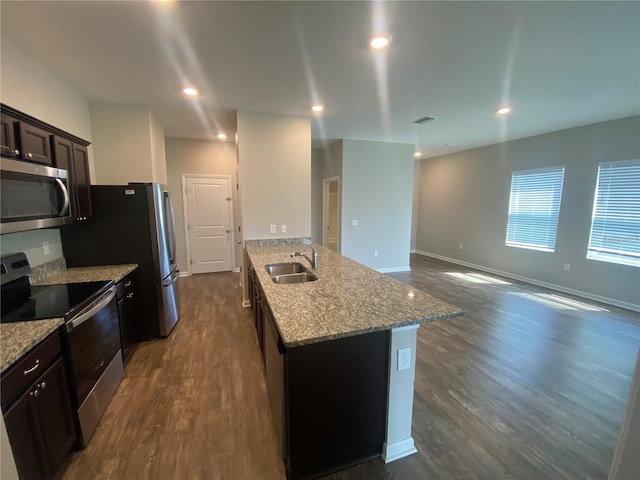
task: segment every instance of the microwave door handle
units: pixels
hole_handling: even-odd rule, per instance
[[[70,198],[68,190],[66,186],[63,181],[59,178],[54,179],[60,187],[64,197],[63,205],[59,213],[59,216],[64,216],[69,208],[70,202]]]

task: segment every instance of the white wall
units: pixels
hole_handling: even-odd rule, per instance
[[[311,141],[310,120],[306,118],[299,118],[273,114],[239,111],[237,117],[238,150],[243,234],[245,240],[271,238],[311,237]],[[268,227],[272,224],[277,225],[277,234],[271,234]],[[287,225],[287,233],[281,233],[281,225]]]
[[[166,172],[163,128],[153,117],[145,106],[95,102],[90,102],[91,125],[94,143],[93,147],[96,174],[94,183],[103,185],[124,184],[131,182],[152,182],[167,183]]]
[[[598,162],[640,158],[640,116],[595,124],[461,152],[422,161],[417,242],[417,250],[497,270],[628,304],[640,305],[640,269],[632,267],[586,259]],[[512,171],[565,165],[564,183],[555,254],[505,246],[506,224]],[[570,263],[570,271],[563,271],[563,263]],[[462,252],[458,247],[459,243],[464,245]]]
[[[149,112],[150,134],[150,141],[152,168],[152,175],[153,181],[162,184],[168,184],[165,145],[164,128],[154,116]]]
[[[176,226],[177,258],[178,268],[183,272],[189,271],[187,259],[186,246],[185,217],[182,190],[182,174],[227,175],[231,176],[234,225],[235,252],[236,266],[241,263],[242,255],[242,246],[237,244],[241,237],[238,231],[238,227],[241,223],[239,198],[237,193],[236,156],[236,147],[234,143],[227,142],[165,138],[167,172],[169,189],[172,193],[174,205]]]
[[[0,56],[0,101],[21,111],[88,141],[92,141],[89,105],[88,101],[30,57],[30,56],[2,36]],[[32,266],[36,266],[53,260],[62,256],[61,240],[57,229],[47,229],[0,236],[0,250],[3,255],[24,250]],[[50,253],[46,256],[41,245],[45,241],[49,243]],[[93,170],[93,159],[92,148],[89,146],[89,156],[90,166]]]
[[[85,99],[3,36],[0,40],[0,101],[21,111],[88,141],[92,140],[90,122],[89,104]],[[33,267],[53,260],[62,256],[62,249],[59,231],[55,229],[47,229],[0,236],[0,251],[2,255],[23,250]],[[3,420],[0,432],[1,469],[0,476],[4,479],[18,478]],[[50,254],[45,256],[41,244],[45,241],[49,243]],[[89,152],[90,165],[93,165],[91,146]]]
[[[417,238],[418,220],[418,213],[420,194],[420,181],[421,163],[420,159],[415,161],[413,190],[412,209],[411,236],[411,251],[415,251],[416,247]]]
[[[412,213],[414,161],[414,146],[409,144],[348,140],[342,140],[342,180],[341,253],[346,256],[375,269],[386,270],[408,269],[410,262],[411,224]],[[354,219],[358,219],[358,226],[351,225]],[[378,257],[373,253],[378,250]]]

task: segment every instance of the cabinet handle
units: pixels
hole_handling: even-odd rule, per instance
[[[131,292],[127,294],[126,297],[126,298],[130,299],[134,297],[134,294],[135,293]]]
[[[20,154],[20,150],[17,149],[12,152],[17,156],[21,155]]]
[[[40,386],[40,387],[42,390],[46,389],[47,384],[45,384],[47,383],[43,381]]]
[[[31,396],[38,397],[40,392],[39,391],[38,389],[35,390],[30,393]]]
[[[29,369],[23,371],[23,375],[26,376],[33,372],[34,371],[39,368],[40,363],[39,359],[36,359],[34,366]]]
[[[126,283],[125,281],[124,287],[128,287],[131,286],[132,282],[131,281],[127,281]]]
[[[33,157],[32,153],[26,153],[25,156],[25,158],[31,158]]]

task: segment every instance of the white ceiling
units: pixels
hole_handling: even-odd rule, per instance
[[[230,134],[235,128],[235,111],[239,109],[312,117],[308,107],[316,99],[325,104],[325,112],[311,122],[314,145],[342,138],[412,143],[427,157],[640,113],[640,2],[168,2],[145,1],[17,2],[2,0],[0,6],[1,33],[90,100],[148,105],[164,127],[166,136],[190,138],[214,138],[220,128]],[[383,29],[393,37],[387,52],[373,52],[365,46],[368,35]],[[185,99],[180,90],[188,82],[203,92],[197,101]],[[510,116],[498,118],[494,111],[506,102],[515,108]],[[437,120],[418,127],[409,122],[429,114]]]

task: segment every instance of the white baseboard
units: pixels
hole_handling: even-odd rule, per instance
[[[241,267],[235,267],[234,269],[233,267],[233,272],[237,273],[241,271],[240,268]]]
[[[191,273],[187,271],[188,272],[182,271],[181,271],[179,275],[181,277],[186,277],[191,276]]]
[[[418,250],[414,253],[421,255],[443,260],[448,262],[491,273],[516,280],[573,295],[634,311],[640,312],[640,305],[622,301],[615,299],[565,287],[560,285],[550,283],[495,269],[431,253]]]
[[[410,437],[397,442],[390,444],[384,444],[383,448],[382,457],[385,463],[389,463],[393,461],[410,455],[417,452],[414,442],[413,438]]]
[[[374,269],[377,271],[381,273],[389,273],[398,272],[411,271],[411,267],[409,266],[404,266],[402,267],[394,267],[388,268]]]
[[[251,307],[251,302],[247,300],[243,300],[242,306],[245,308],[247,308]]]

